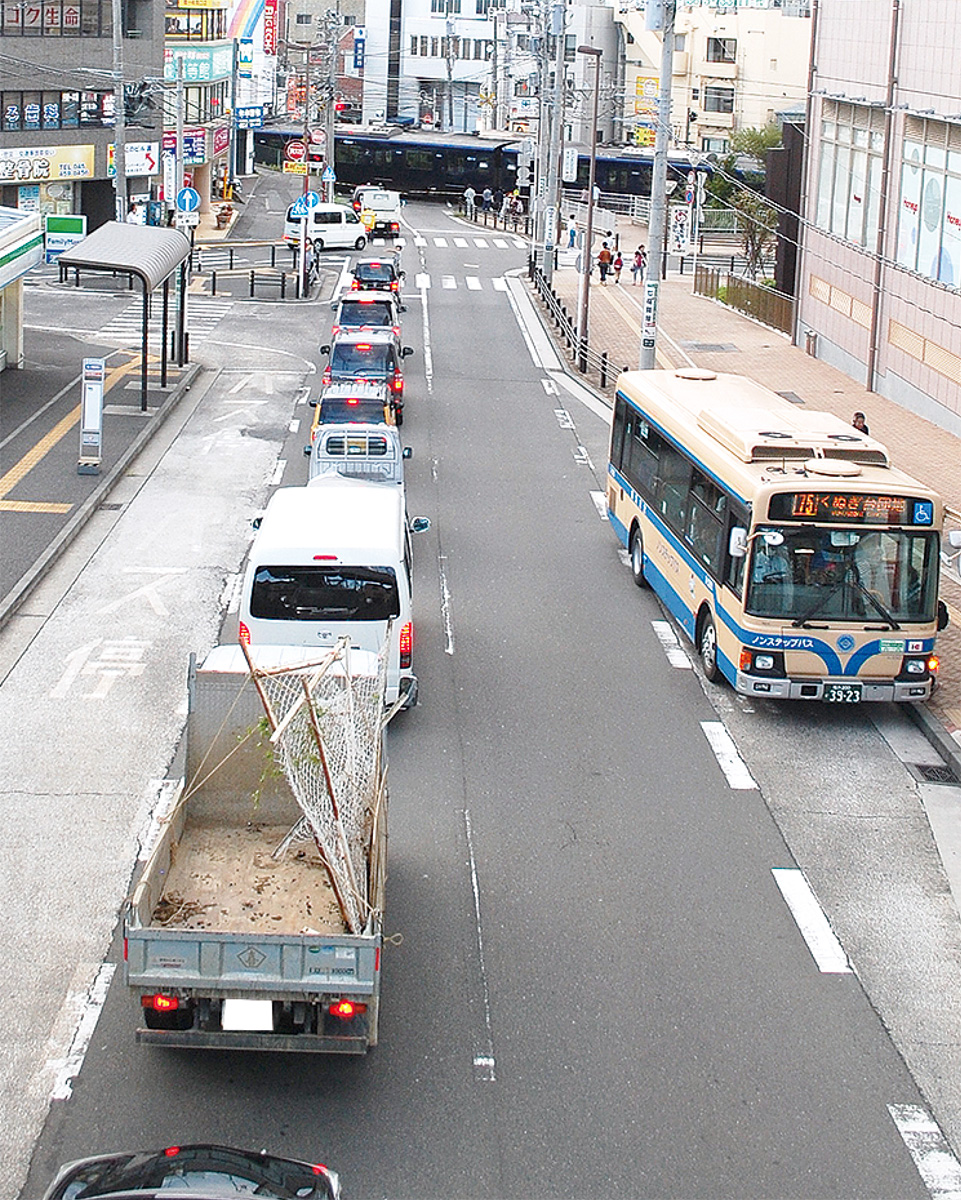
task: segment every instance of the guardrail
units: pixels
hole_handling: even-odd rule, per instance
[[[705,266],[699,262],[695,271],[694,290],[696,294],[714,298],[750,316],[769,327],[791,334],[794,326],[794,301],[792,297],[756,283],[746,278],[725,272],[726,277],[722,282],[722,271]]]
[[[597,373],[599,380],[599,386],[603,389],[613,385],[622,370],[628,370],[626,366],[612,365],[608,350],[598,351],[590,346],[589,338],[581,338],[578,334],[574,318],[563,305],[534,258],[530,257],[528,271],[529,277],[554,324],[559,338],[563,340],[572,360],[582,374]]]

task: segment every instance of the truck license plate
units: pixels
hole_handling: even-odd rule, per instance
[[[860,684],[833,683],[824,685],[823,698],[824,702],[847,703],[858,703],[861,699],[862,689]]]
[[[273,1031],[273,1019],[272,1002],[237,998],[227,998],[223,1000],[222,1013],[222,1027],[223,1031],[268,1032]]]

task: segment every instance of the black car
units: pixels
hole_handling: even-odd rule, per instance
[[[227,1197],[256,1196],[266,1200],[339,1200],[340,1188],[338,1173],[323,1165],[276,1157],[261,1151],[249,1151],[208,1144],[194,1144],[140,1152],[126,1152],[83,1159],[62,1166],[43,1200],[148,1200],[189,1193],[191,1200],[223,1200]]]
[[[355,264],[352,273],[351,290],[387,290],[399,295],[400,284],[405,275],[395,257],[388,255],[378,258],[366,258],[358,260]]]

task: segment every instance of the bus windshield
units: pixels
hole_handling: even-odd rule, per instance
[[[789,622],[796,627],[833,621],[881,624],[896,630],[903,623],[927,623],[934,620],[938,570],[938,546],[936,533],[891,529],[875,531],[764,526],[754,533],[745,610],[752,615]]]

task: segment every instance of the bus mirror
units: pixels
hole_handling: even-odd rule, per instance
[[[956,529],[948,532],[948,539],[949,545],[955,548],[961,548],[961,530]]]
[[[832,530],[830,537],[832,547],[838,548],[855,546],[859,543],[861,536],[858,532],[846,530]]]
[[[939,599],[937,606],[937,628],[939,632],[948,626],[950,620],[948,607],[944,601]]]
[[[411,532],[418,533],[426,532],[430,527],[430,522],[429,518],[423,517],[416,517],[411,520],[410,525]]]
[[[732,558],[740,558],[745,556],[747,551],[747,532],[745,528],[741,527],[733,527],[730,532],[729,545],[729,553]]]
[[[778,547],[784,544],[784,534],[777,530],[769,530],[762,533],[762,538],[765,544],[769,547]]]

